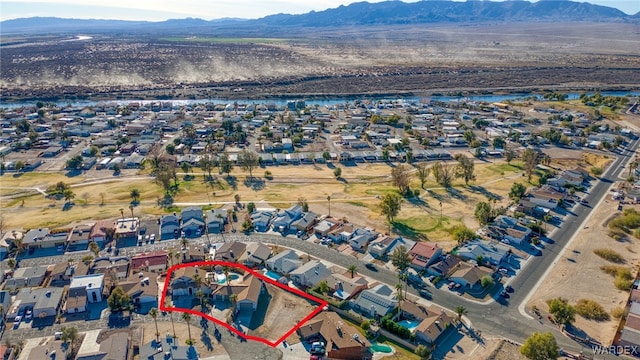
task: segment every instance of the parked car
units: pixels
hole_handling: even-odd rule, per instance
[[[429,300],[432,299],[432,295],[426,290],[420,290],[419,293],[420,296],[424,298]]]
[[[364,266],[368,269],[372,271],[378,271],[375,265],[376,264],[370,263],[368,263]]]
[[[504,298],[508,298],[510,297],[509,293],[505,292],[507,291],[502,291],[500,294],[500,296]]]
[[[509,285],[508,284],[505,288],[505,290],[509,293],[513,293],[515,291],[513,287]]]

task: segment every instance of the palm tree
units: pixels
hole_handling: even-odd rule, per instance
[[[398,301],[398,306],[399,310],[398,313],[401,314],[401,304],[404,299],[402,292],[403,285],[400,282],[395,285],[396,291],[397,292],[396,297]]]
[[[124,224],[124,210],[125,209],[121,208],[119,210],[121,214],[123,222]]]
[[[91,241],[89,245],[89,250],[94,253],[95,257],[98,257],[100,249],[96,242],[95,241]]]
[[[136,203],[138,203],[140,196],[140,191],[136,188],[135,188],[130,191],[130,197],[131,197],[133,202]]]
[[[188,327],[188,337],[187,344],[191,345],[192,340],[191,336],[190,327],[190,322],[191,318],[190,314],[186,313],[183,313],[181,317],[186,323]]]
[[[468,313],[467,309],[463,306],[457,306],[454,310],[454,311],[458,316],[458,321],[461,321],[462,316]]]
[[[171,266],[175,265],[174,264],[174,255],[173,248],[169,248],[167,254],[167,256],[170,262]]]
[[[404,272],[399,274],[399,280],[401,280],[404,284],[404,291],[405,289],[404,298],[408,297],[406,295],[407,290],[408,274],[407,272]]]
[[[224,266],[223,269],[225,275],[225,279],[228,287],[229,285],[230,287],[230,271],[228,266]]]
[[[158,309],[154,307],[155,308],[150,309],[149,314],[153,319],[155,324],[156,332],[156,342],[159,342],[159,332],[157,324]]]
[[[331,195],[327,196],[328,206],[328,217],[331,217],[331,196],[329,196]]]
[[[350,272],[351,278],[354,278],[354,276],[357,272],[357,266],[354,264],[352,264],[346,269]]]
[[[78,330],[74,327],[62,327],[62,332],[61,339],[64,343],[69,342],[71,351],[69,352],[72,352],[74,348],[75,344],[75,343],[78,339]]]
[[[131,212],[131,217],[134,218],[134,214],[133,209],[134,211],[134,207],[133,205],[129,205],[129,208]]]
[[[175,327],[172,315],[172,312],[170,312],[169,315],[172,326],[173,332],[173,337],[174,339],[178,338],[176,336]]]

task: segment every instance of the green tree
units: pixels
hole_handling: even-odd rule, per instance
[[[100,249],[100,248],[96,242],[95,241],[91,241],[89,244],[89,250],[96,256],[94,257],[98,257]]]
[[[255,211],[256,207],[255,203],[254,202],[250,202],[248,203],[247,204],[247,210],[249,214],[253,213]]]
[[[432,171],[437,183],[446,188],[451,187],[454,176],[454,168],[451,166],[440,161],[438,161],[432,166]]]
[[[159,337],[160,333],[159,332],[157,323],[158,309],[154,307],[150,309],[149,314],[152,318],[153,318],[156,330],[156,334],[155,332],[156,337],[156,341],[159,342]]]
[[[198,165],[202,170],[202,171],[206,172],[208,176],[207,180],[212,180],[213,178],[211,172],[213,169],[215,163],[214,160],[211,155],[207,154],[204,154],[200,159],[198,163]]]
[[[77,328],[73,327],[62,327],[61,331],[62,333],[60,337],[61,341],[65,343],[70,343],[71,352],[73,352],[73,350],[78,339],[78,332]]]
[[[238,163],[243,170],[249,172],[249,177],[253,179],[252,173],[255,168],[259,165],[259,158],[258,154],[250,150],[246,149],[238,154]]]
[[[391,172],[392,182],[394,186],[398,187],[399,192],[402,194],[406,194],[409,188],[410,181],[409,178],[409,166],[402,164],[392,168]]]
[[[181,170],[188,176],[189,171],[190,172],[192,168],[191,164],[185,161],[186,162],[182,162],[181,166]]]
[[[506,141],[501,137],[497,137],[492,140],[492,145],[494,149],[501,148],[499,149],[503,149],[506,143]]]
[[[591,174],[595,177],[600,177],[603,173],[603,169],[600,167],[592,167],[590,170]]]
[[[470,229],[464,225],[460,225],[453,228],[452,233],[453,238],[457,241],[458,246],[460,246],[467,242],[476,238],[476,234]]]
[[[511,161],[517,158],[517,156],[516,152],[511,149],[505,149],[504,154],[506,160],[509,165]]]
[[[166,145],[166,150],[168,154],[173,155],[175,154],[176,146],[172,143],[170,143]]]
[[[460,321],[461,321],[462,316],[467,314],[468,313],[467,309],[463,306],[456,306],[454,310],[454,311],[457,315],[457,320]]]
[[[351,276],[351,278],[353,278],[357,272],[357,265],[353,264],[351,264],[347,269]]]
[[[328,284],[327,281],[323,280],[316,286],[316,289],[319,293],[324,294],[329,293],[327,292],[331,289],[330,288]]]
[[[415,165],[417,172],[416,170],[416,175],[419,180],[420,180],[421,188],[424,189],[424,186],[429,175],[431,169],[424,163],[420,163]]]
[[[480,201],[476,206],[476,208],[474,214],[476,218],[479,222],[483,226],[488,224],[491,220],[492,216],[492,210],[490,204],[486,202],[485,202]]]
[[[517,182],[512,185],[512,186],[508,195],[510,199],[512,199],[517,202],[522,198],[523,198],[526,193],[526,186],[522,184]]]
[[[81,155],[77,155],[66,161],[66,168],[72,170],[77,170],[81,169],[84,161]]]
[[[527,175],[529,183],[531,180],[531,178],[540,160],[539,153],[533,149],[527,148],[522,155],[522,159],[524,167],[525,173]]]
[[[464,138],[467,143],[471,143],[472,141],[476,139],[476,137],[475,133],[471,130],[467,130],[463,135]]]
[[[391,261],[394,266],[398,268],[401,272],[405,270],[409,266],[411,259],[407,250],[404,246],[396,247],[391,255]]]
[[[559,358],[559,348],[555,338],[551,332],[542,333],[534,332],[525,342],[520,349],[520,353],[529,359],[534,360],[551,360]]]
[[[63,195],[66,202],[68,203],[75,198],[75,193],[70,189],[66,189],[63,191]]]
[[[132,198],[132,202],[134,203],[138,203],[141,195],[139,189],[135,188],[132,188],[130,192],[130,197]]]
[[[342,169],[340,167],[336,167],[333,172],[333,173],[336,178],[340,178],[342,174]]]
[[[455,170],[455,175],[456,177],[464,180],[466,185],[471,181],[475,180],[474,169],[474,164],[473,160],[463,155],[457,156],[458,163]]]
[[[186,323],[188,327],[188,337],[187,342],[186,340],[187,345],[193,345],[193,340],[191,336],[190,327],[190,325],[191,317],[189,313],[182,313],[181,317]]]
[[[228,177],[230,173],[233,169],[233,164],[230,159],[228,153],[224,152],[220,155],[220,171],[227,174]]]
[[[568,303],[567,299],[559,298],[555,298],[548,301],[549,308],[549,312],[553,317],[555,322],[562,325],[568,325],[575,321],[575,315],[576,311],[574,307]]]
[[[388,193],[382,196],[380,203],[380,211],[386,218],[389,223],[392,223],[395,217],[397,216],[401,209],[402,199],[398,194],[394,193]]]
[[[421,360],[424,360],[428,359],[431,354],[429,350],[425,345],[421,344],[419,345],[418,345],[414,351],[415,354],[420,357]]]
[[[129,295],[124,291],[122,287],[117,286],[112,292],[108,298],[107,303],[112,312],[122,311],[131,308],[131,299]]]
[[[22,160],[18,160],[15,165],[15,168],[16,172],[20,172],[25,169],[26,165]]]
[[[494,283],[495,283],[493,279],[490,275],[486,275],[481,278],[481,286],[484,288],[488,288],[494,285]]]

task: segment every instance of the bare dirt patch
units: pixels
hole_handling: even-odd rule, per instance
[[[212,339],[213,347],[212,349],[203,342],[201,338],[202,329],[194,324],[197,320],[192,319],[191,330],[192,337],[195,342],[196,351],[201,358],[218,355],[221,356],[228,356],[223,346],[219,345],[214,338]],[[177,335],[178,341],[183,347],[188,337],[188,328],[185,322],[178,321],[178,314],[173,314],[174,318],[175,334]],[[139,326],[143,331],[143,344],[147,343],[155,339],[156,328],[152,321]],[[162,320],[164,321],[158,321],[158,332],[160,333],[160,337],[164,337],[167,334],[173,334],[173,330],[171,322]]]
[[[249,331],[249,335],[257,336],[268,339],[274,342],[284,335],[294,327],[302,320],[318,307],[319,304],[292,293],[274,285],[265,282],[266,289],[271,297],[262,325],[253,331]],[[253,315],[256,316],[257,312]]]
[[[610,214],[615,213],[618,203],[608,195],[606,200],[597,207],[593,215],[559,259],[554,267],[527,305],[529,308],[534,305],[543,312],[543,319],[548,309],[546,300],[559,297],[566,298],[571,304],[575,304],[579,299],[590,299],[600,303],[609,314],[613,308],[624,305],[629,292],[618,290],[614,285],[613,277],[603,272],[600,267],[604,265],[614,265],[594,254],[594,250],[600,248],[609,248],[622,255],[626,261],[626,266],[635,267],[640,257],[635,249],[640,240],[630,237],[628,241],[617,241],[607,235],[606,221]],[[614,336],[618,321],[612,318],[608,321],[599,322],[587,320],[576,314],[575,327],[584,331],[586,335],[605,344],[610,344]]]

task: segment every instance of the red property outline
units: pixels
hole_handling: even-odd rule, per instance
[[[280,283],[243,265],[235,263],[220,261],[202,261],[190,263],[175,265],[168,269],[160,301],[159,307],[161,311],[173,311],[187,313],[205,318],[218,324],[223,326],[229,330],[246,339],[262,342],[270,346],[275,347],[296,331],[306,322],[319,313],[322,309],[328,305],[327,301],[315,297],[299,290]],[[241,332],[232,326],[221,320],[195,310],[165,306],[165,298],[170,281],[172,272],[180,268],[200,266],[216,266],[216,265],[236,267],[248,272],[257,277],[283,289],[312,301],[319,303],[318,307],[282,336],[274,342],[268,340],[268,339],[250,335]]]

